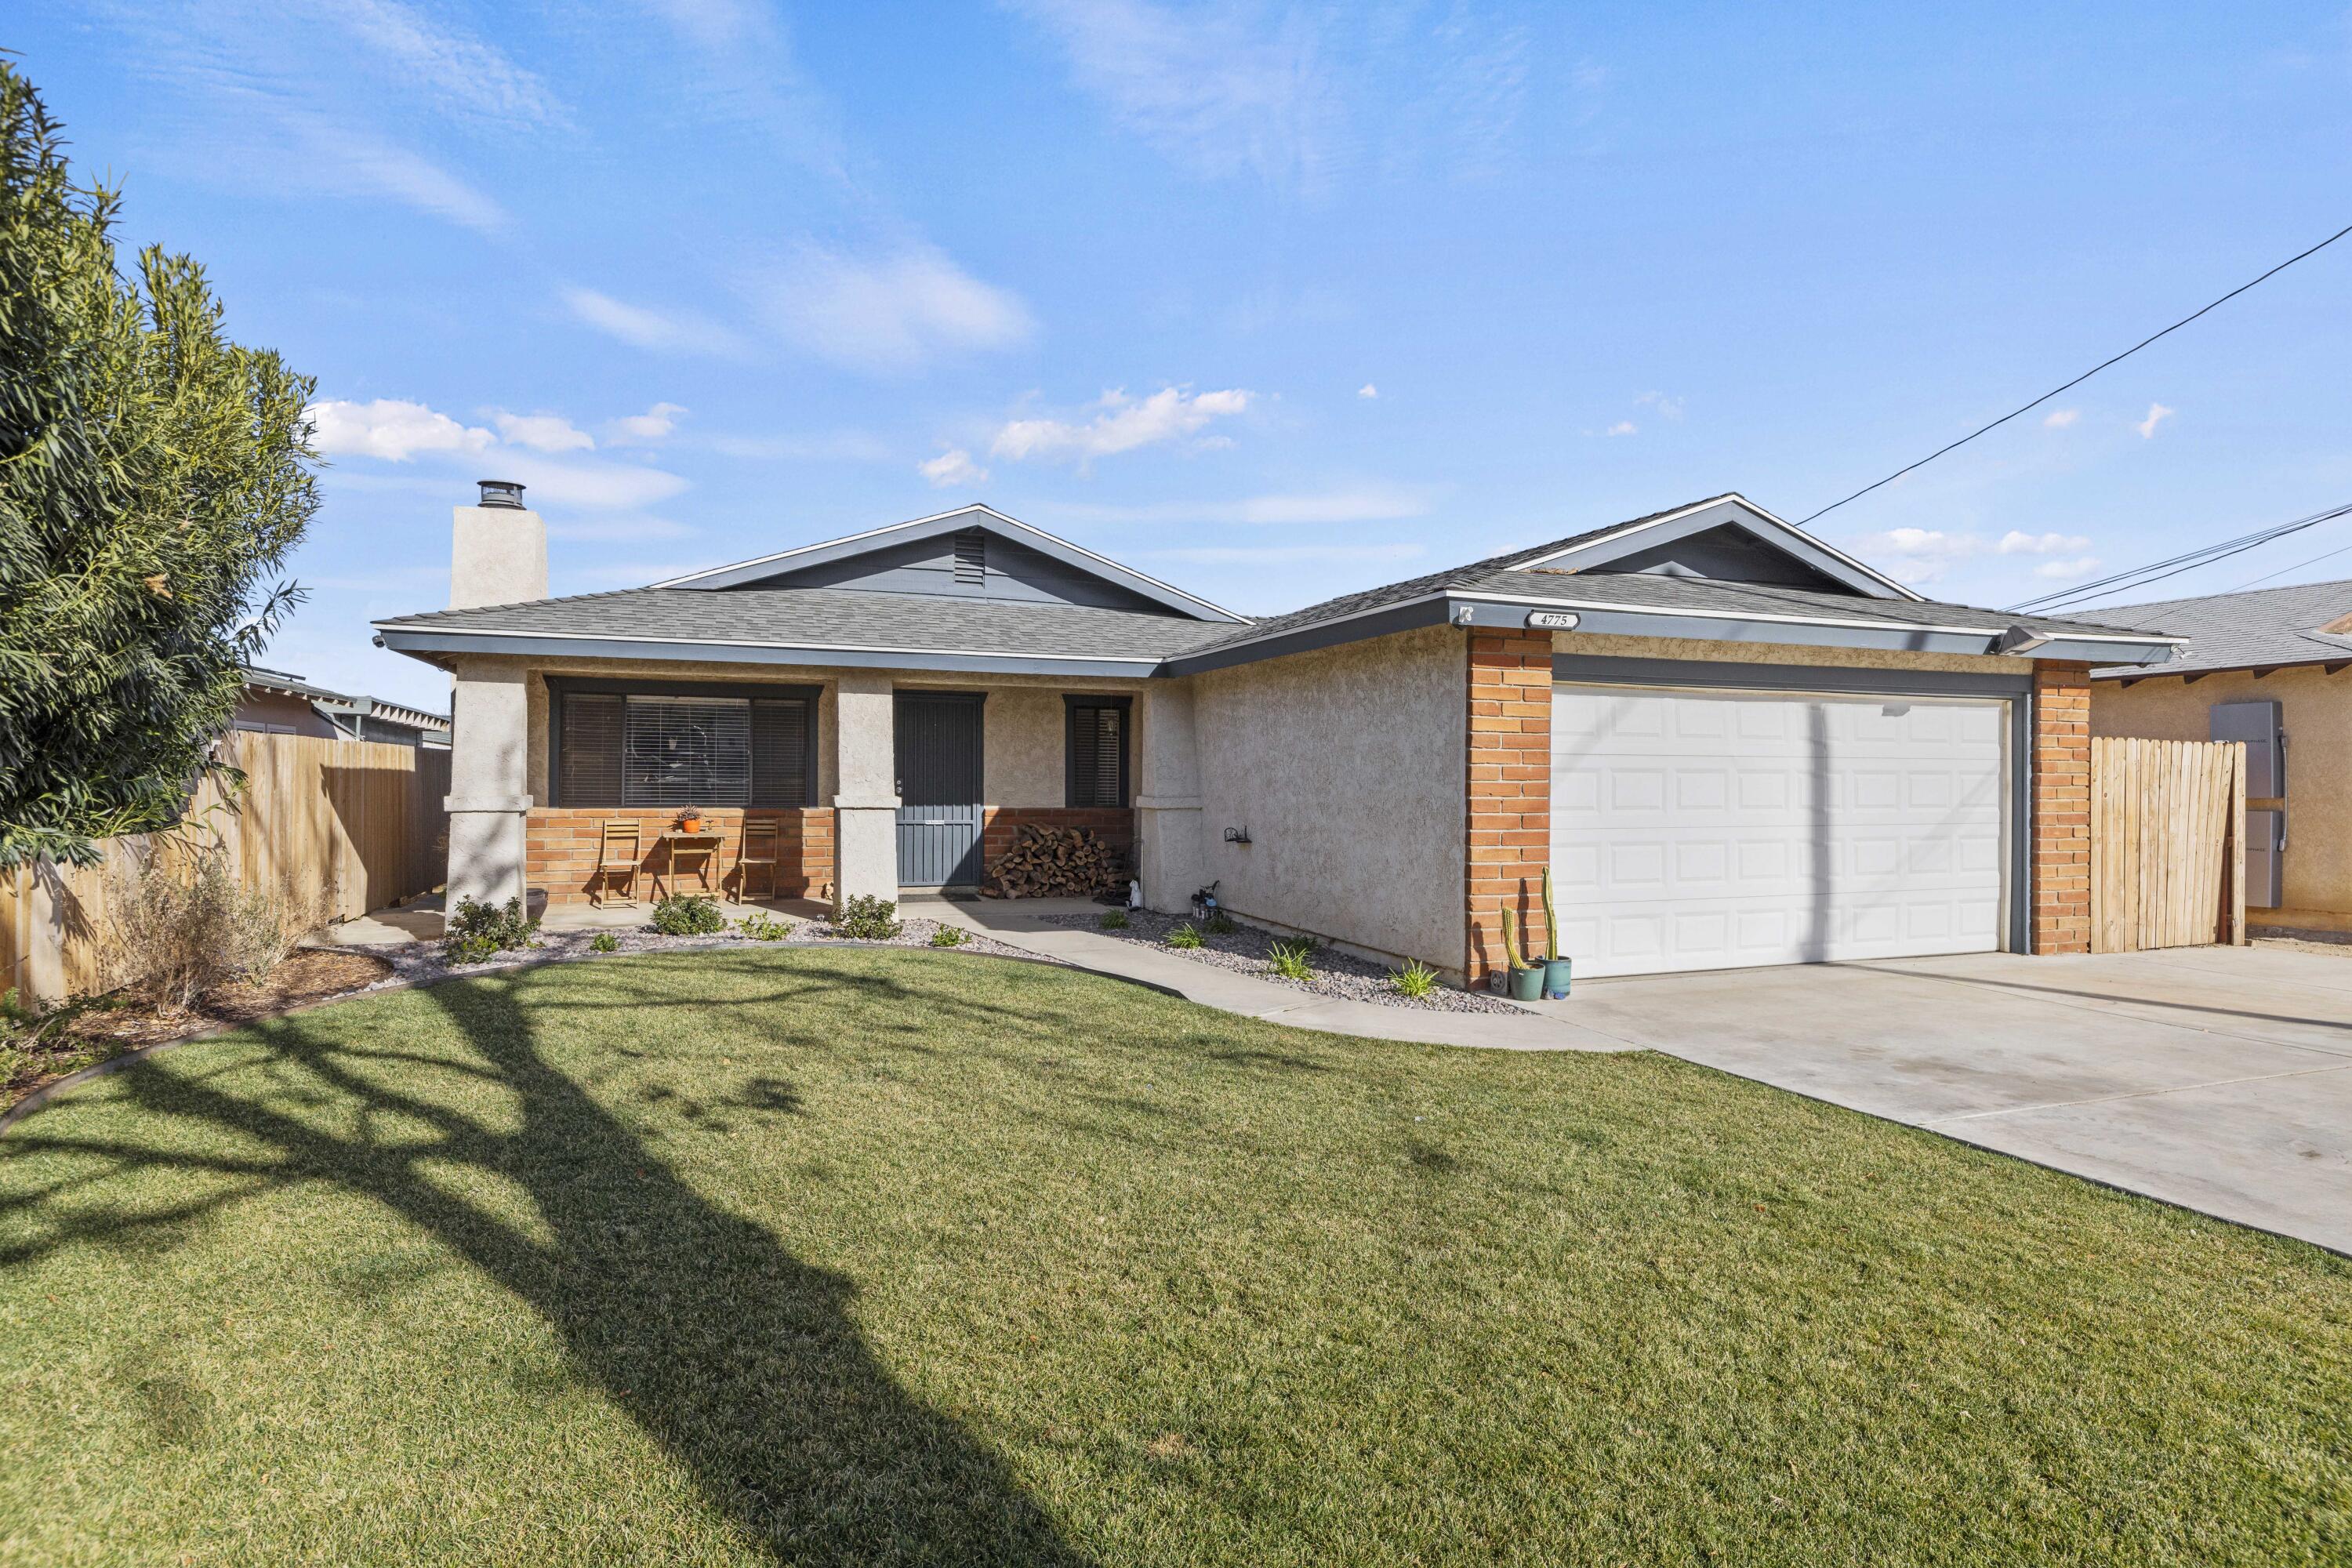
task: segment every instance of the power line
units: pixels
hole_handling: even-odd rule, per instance
[[[2047,614],[2137,588],[2210,564],[2352,512],[2352,503],[2346,503],[2286,523],[2275,525],[2149,563],[2136,566],[2091,582],[2054,591],[2009,606],[2013,611],[2030,611]]]
[[[2233,593],[2242,591],[2286,574],[2352,551],[2352,544],[2347,544],[2242,584],[2226,592]]]
[[[1801,527],[1953,451],[2070,389],[2191,322],[2292,266],[2352,233],[2352,226],[2347,226],[2305,250],[2292,257],[2179,321],[2018,408],[1882,479],[1800,520]]]

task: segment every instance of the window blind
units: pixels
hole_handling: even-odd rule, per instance
[[[803,806],[811,803],[814,706],[808,699],[572,691],[563,694],[556,772],[561,802],[569,806]]]
[[[1128,707],[1072,702],[1069,706],[1066,804],[1074,807],[1124,807],[1128,803]]]

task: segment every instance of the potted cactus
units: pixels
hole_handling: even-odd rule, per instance
[[[1547,998],[1560,999],[1570,995],[1571,978],[1571,960],[1560,952],[1558,922],[1554,902],[1551,871],[1547,864],[1541,877],[1541,896],[1546,925],[1546,942],[1550,952],[1542,962],[1543,972],[1542,993]]]
[[[1545,971],[1539,966],[1529,963],[1519,944],[1515,912],[1507,906],[1502,910],[1502,935],[1508,973],[1507,994],[1512,1000],[1531,1002],[1541,998]]]

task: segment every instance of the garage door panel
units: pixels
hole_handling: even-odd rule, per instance
[[[1596,975],[1845,958],[1888,957],[1989,949],[1998,945],[2006,809],[2006,709],[1998,701],[1950,702],[1560,686],[1554,705],[1553,866],[1572,902],[1591,901],[1562,922],[1562,937],[1580,973]]]

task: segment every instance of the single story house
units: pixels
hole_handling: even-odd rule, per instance
[[[2173,645],[2157,634],[1934,603],[1734,493],[1255,620],[979,504],[637,588],[549,599],[543,526],[512,485],[486,481],[482,505],[456,508],[452,608],[377,622],[379,641],[455,676],[449,888],[452,897],[588,899],[602,820],[634,814],[654,831],[693,805],[733,831],[747,814],[781,824],[787,889],[831,898],[970,884],[1020,823],[1085,823],[1130,846],[1147,903],[1172,912],[1211,881],[1237,917],[1478,984],[1501,961],[1500,912],[1532,909],[1543,868],[1555,871],[1562,950],[1589,975],[1984,950],[2084,951],[2088,930],[2088,668],[2165,658]]]
[[[350,739],[410,745],[446,746],[451,724],[446,716],[370,697],[331,691],[289,672],[247,665],[242,694],[232,718],[232,728],[254,731],[297,734],[326,739]]]
[[[2352,931],[2352,806],[2343,784],[2352,774],[2352,681],[2338,677],[2352,668],[2352,581],[2336,581],[2097,609],[2082,617],[2119,628],[2161,626],[2186,637],[2176,657],[2159,665],[2104,667],[2093,670],[2093,734],[2103,736],[2242,741],[2248,745],[2247,897],[2250,927]]]

